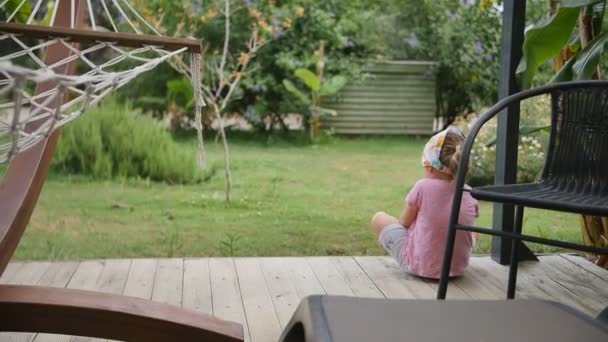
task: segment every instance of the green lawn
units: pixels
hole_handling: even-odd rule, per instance
[[[188,186],[176,186],[140,181],[95,182],[79,177],[50,175],[32,220],[16,253],[17,259],[52,259],[236,255],[241,256],[333,255],[340,254],[353,255],[382,254],[368,228],[369,217],[378,209],[397,214],[402,206],[404,196],[421,174],[419,158],[425,140],[388,138],[368,139],[342,139],[320,146],[276,144],[270,146],[244,141],[233,141],[232,146],[234,189],[234,203],[229,206],[224,203],[224,184],[220,146],[208,141],[208,151],[211,167],[217,168],[217,172],[208,183]],[[529,210],[525,219],[526,232],[543,236],[557,236],[575,241],[580,240],[577,216]],[[479,224],[490,224],[491,206],[483,204]],[[485,237],[478,252],[487,254],[490,241]],[[193,144],[188,143],[183,146],[194,151]]]

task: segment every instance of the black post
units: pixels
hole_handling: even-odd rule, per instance
[[[526,4],[526,0],[505,0],[503,4],[501,63],[499,87],[499,100],[519,91],[517,84],[515,72],[521,58],[524,35]],[[517,150],[519,135],[520,108],[518,104],[510,107],[498,116],[496,151],[496,165],[495,184],[500,185],[516,183],[517,163]],[[494,204],[493,229],[512,231],[514,223],[514,205]],[[509,240],[498,237],[493,237],[492,244],[492,258],[501,264],[508,264],[511,252],[511,245]],[[533,255],[524,244],[519,250],[519,254],[524,258]]]

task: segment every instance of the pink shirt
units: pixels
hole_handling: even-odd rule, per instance
[[[417,207],[418,211],[416,217],[409,228],[409,238],[406,243],[403,257],[409,272],[424,277],[439,279],[443,260],[454,191],[454,183],[437,179],[424,178],[418,181],[407,196],[406,201],[409,206]],[[450,276],[462,275],[468,265],[472,250],[472,236],[470,232],[464,231],[457,231]],[[479,214],[478,202],[466,191],[463,196],[459,220],[459,224],[472,225]]]

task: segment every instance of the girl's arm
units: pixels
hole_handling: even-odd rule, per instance
[[[418,209],[416,206],[406,205],[399,217],[399,223],[405,227],[408,229],[415,219],[418,211]]]

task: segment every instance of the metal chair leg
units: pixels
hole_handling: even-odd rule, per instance
[[[518,268],[519,259],[518,250],[522,240],[516,239],[512,239],[511,243],[512,243],[510,263],[508,284],[507,295],[507,299],[514,299],[516,290],[516,284]],[[523,219],[524,211],[524,207],[520,205],[516,207],[514,227],[514,233],[521,234],[522,230]]]
[[[457,218],[455,222],[450,223],[448,230],[448,236],[446,244],[444,258],[442,268],[441,276],[439,282],[437,295],[437,299],[444,300],[446,297],[452,258],[456,235],[457,229],[456,230]]]

